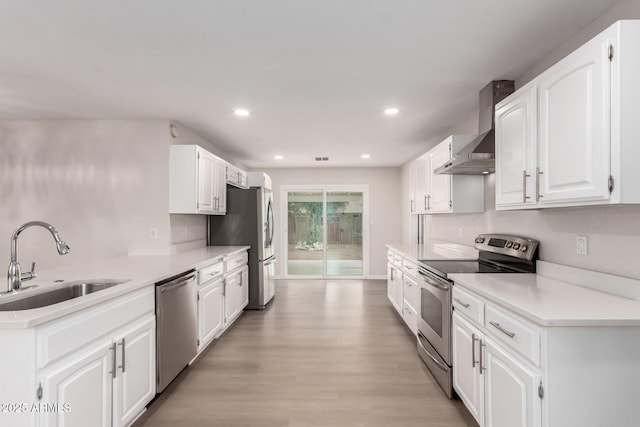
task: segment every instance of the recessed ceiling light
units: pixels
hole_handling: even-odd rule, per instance
[[[386,109],[385,108],[384,113],[385,115],[390,116],[396,115],[399,113],[399,109],[395,107],[391,107]]]
[[[234,110],[234,114],[239,117],[247,117],[251,114],[250,113],[248,110],[240,108]]]
[[[284,157],[281,155],[276,155],[273,157],[277,160],[282,160]]]
[[[364,159],[369,159],[370,157],[370,155],[368,154],[365,154],[361,155],[361,158]]]

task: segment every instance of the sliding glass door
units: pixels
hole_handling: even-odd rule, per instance
[[[322,277],[360,277],[364,276],[363,225],[365,195],[364,191],[335,191],[324,189],[300,190],[286,190],[287,218],[287,225],[285,229],[287,248],[286,276],[317,278]]]
[[[326,259],[325,276],[363,276],[362,216],[363,210],[363,192],[326,192],[326,199]]]
[[[288,245],[287,256],[287,269],[289,275],[306,276],[322,276],[324,271],[324,222],[323,218],[324,204],[324,195],[322,191],[309,191],[307,192],[289,192],[287,197],[288,213],[287,241]]]

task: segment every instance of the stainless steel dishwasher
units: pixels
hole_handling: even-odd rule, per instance
[[[156,342],[157,350],[156,354],[157,366],[157,393],[162,392],[167,386],[189,363],[195,356],[197,352],[197,328],[196,273],[192,270],[163,281],[156,283],[156,308],[157,338]]]

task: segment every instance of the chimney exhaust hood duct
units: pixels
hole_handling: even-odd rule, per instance
[[[512,93],[515,89],[514,82],[509,80],[498,80],[490,83],[481,90],[479,96],[479,135],[457,153],[453,153],[453,158],[443,165],[435,169],[434,173],[443,174],[479,175],[495,172],[495,136],[494,125],[495,105]]]

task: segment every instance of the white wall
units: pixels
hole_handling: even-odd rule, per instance
[[[637,253],[640,249],[640,206],[612,206],[550,209],[527,211],[495,212],[495,180],[493,174],[485,177],[485,214],[425,216],[425,236],[471,245],[474,237],[483,232],[504,232],[528,236],[541,241],[540,258],[546,261],[632,277],[640,278]],[[620,19],[640,19],[640,0],[628,0],[620,3],[566,42],[559,41],[558,49],[541,59],[521,77],[513,76],[516,80],[516,86],[520,87],[614,22]],[[589,235],[589,254],[585,256],[576,255],[576,238],[577,234]],[[408,164],[402,167],[403,206],[408,206]],[[402,231],[405,241],[409,240],[411,219],[404,208]],[[451,133],[468,133],[474,131],[475,125],[470,118]],[[425,144],[426,151],[433,144]]]
[[[31,220],[43,220],[54,225],[72,249],[66,256],[58,256],[52,238],[43,228],[31,228],[24,231],[19,240],[19,260],[25,270],[33,260],[38,262],[38,269],[87,262],[92,260],[135,252],[149,253],[170,251],[172,245],[206,239],[206,217],[198,215],[168,215],[169,157],[169,144],[199,144],[219,155],[224,156],[198,135],[178,123],[179,137],[172,138],[169,132],[170,120],[62,120],[6,121],[0,123],[0,262],[10,263],[10,234],[21,224]],[[150,238],[151,228],[157,229],[157,239]]]
[[[281,224],[280,200],[281,186],[286,185],[327,185],[336,184],[345,185],[349,184],[356,185],[365,184],[369,186],[370,225],[370,276],[386,276],[386,248],[384,244],[401,241],[401,215],[400,204],[401,196],[398,190],[401,186],[400,168],[310,168],[306,169],[284,168],[282,169],[265,169],[264,171],[271,176],[274,195],[274,212],[276,225]],[[279,259],[284,259],[282,251],[286,250],[286,246],[283,242],[282,232],[277,232],[275,244],[278,252]],[[281,263],[277,263],[277,269],[276,274],[280,276],[283,272]]]

